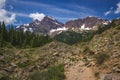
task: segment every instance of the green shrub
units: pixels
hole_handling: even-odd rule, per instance
[[[6,52],[4,50],[0,48],[0,55],[2,55]]]
[[[94,76],[98,78],[100,73],[99,72],[95,72]]]
[[[13,80],[7,76],[4,76],[0,78],[0,80]]]
[[[99,53],[101,54],[97,54],[95,57],[97,61],[97,64],[101,65],[103,63],[105,63],[103,62],[109,58],[109,55],[104,53]]]
[[[83,32],[82,35],[82,40],[83,42],[87,42],[91,41],[95,34],[95,32],[93,31],[86,31],[88,32]]]
[[[40,72],[41,71],[36,71],[30,76],[31,80],[64,80],[65,79],[64,70],[64,66],[63,65],[59,65],[57,66],[53,66],[55,67],[48,68],[48,70]]]
[[[117,29],[120,30],[120,25],[119,26],[118,24]]]
[[[17,65],[21,68],[22,68],[26,67],[30,65],[30,61],[23,63],[19,62]]]

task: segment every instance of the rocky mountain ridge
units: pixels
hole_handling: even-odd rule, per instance
[[[97,17],[92,16],[88,16],[88,17],[81,19],[71,20],[65,23],[65,27],[72,29],[77,28],[78,28],[82,30],[96,30],[97,28],[97,26],[103,25],[107,25],[111,22],[110,21],[106,19],[102,19]]]
[[[62,31],[66,31],[70,30],[80,32],[82,30],[97,30],[98,26],[103,25],[107,25],[111,22],[108,20],[103,19],[96,17],[92,17],[88,16],[88,17],[82,19],[72,20],[68,21],[64,24],[60,22],[59,22],[55,19],[48,16],[45,16],[43,20],[39,21],[40,20],[36,20],[28,24],[24,24],[19,26],[18,28],[17,26],[17,29],[21,29],[25,32],[28,31],[33,32],[39,34],[48,34],[52,36],[56,36],[54,35],[61,33]]]
[[[37,20],[35,20],[30,23],[21,25],[16,28],[18,29],[22,29],[25,33],[26,31],[33,32],[39,34],[46,34],[52,29],[62,28],[64,25],[63,23],[59,22],[55,19],[51,17],[47,16],[45,16],[41,21]]]

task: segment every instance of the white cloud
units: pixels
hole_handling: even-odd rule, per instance
[[[106,16],[112,12],[113,11],[108,11],[104,13],[105,15]]]
[[[36,12],[37,13],[32,13],[28,16],[34,20],[36,20],[36,19],[40,21],[45,17],[45,14]]]
[[[115,10],[115,14],[116,14],[120,13],[120,1],[117,5],[117,9]]]
[[[13,13],[9,16],[8,17],[8,13],[4,8],[6,0],[0,0],[0,22],[3,22],[4,20],[5,24],[9,25],[7,24],[11,24],[15,22],[15,16],[17,16]]]
[[[5,1],[7,0],[0,0],[0,9],[2,9],[5,5]]]
[[[24,13],[14,12],[15,13],[11,12],[8,11],[7,13],[10,14],[14,14],[14,13],[18,16],[25,17],[29,17],[29,15]]]
[[[110,10],[105,12],[104,15],[106,16],[112,13],[113,7],[111,7]]]
[[[3,22],[3,21],[7,24],[13,24],[11,23],[15,22],[15,14],[12,14],[9,18],[7,15],[7,11],[3,9],[0,9],[0,21]]]

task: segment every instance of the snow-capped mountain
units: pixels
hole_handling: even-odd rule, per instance
[[[61,28],[65,25],[63,23],[59,22],[55,19],[49,16],[45,16],[41,21],[37,20],[35,20],[30,23],[21,25],[17,27],[17,29],[21,29],[25,32],[28,31],[33,32],[39,34],[40,34],[43,33],[41,34],[45,33],[49,33],[50,31],[51,30],[59,28]]]
[[[85,18],[81,19],[73,20],[69,21],[64,24],[60,22],[59,22],[55,19],[49,16],[45,16],[41,21],[37,20],[35,20],[30,23],[21,25],[17,27],[17,29],[21,29],[25,32],[27,31],[36,33],[37,34],[48,34],[52,36],[56,36],[55,35],[60,33],[64,31],[71,30],[79,32],[79,31],[88,30],[97,30],[98,26],[103,25],[107,25],[111,22],[105,19],[103,19],[96,17],[89,16]]]
[[[110,23],[111,22],[105,19],[103,19],[96,17],[89,16],[87,17],[82,19],[72,20],[65,23],[65,27],[73,30],[77,28],[77,29],[82,30],[96,30],[99,25],[106,25]]]

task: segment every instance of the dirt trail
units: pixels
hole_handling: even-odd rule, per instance
[[[81,61],[77,62],[75,65],[68,67],[70,68],[66,68],[66,73],[65,71],[66,79],[67,80],[96,80],[95,76],[94,78],[94,73],[91,68],[92,67],[85,67],[83,62]]]

